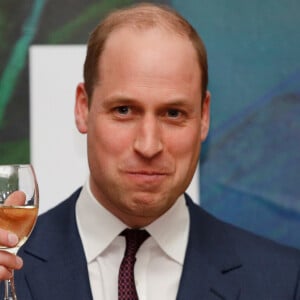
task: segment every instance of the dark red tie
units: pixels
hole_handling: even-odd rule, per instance
[[[135,256],[139,248],[143,242],[147,239],[149,235],[147,231],[143,230],[133,229],[126,229],[120,234],[125,236],[126,242],[126,247],[124,257],[120,266],[119,272],[118,287],[118,300],[138,300],[135,284],[134,275],[134,265],[136,260]]]

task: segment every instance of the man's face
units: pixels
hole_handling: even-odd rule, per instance
[[[151,29],[140,32],[125,28],[112,32],[108,39],[99,64],[100,78],[93,91],[90,110],[83,84],[78,85],[75,112],[78,131],[88,134],[88,157],[91,175],[90,180],[91,189],[98,201],[130,227],[141,227],[147,225],[167,211],[188,186],[196,168],[201,145],[207,134],[209,125],[209,94],[207,94],[201,110],[201,75],[195,51],[190,41],[178,35],[168,33],[160,29]]]

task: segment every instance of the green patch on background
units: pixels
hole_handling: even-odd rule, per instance
[[[30,159],[29,148],[29,141],[28,139],[24,139],[24,140],[9,142],[0,143],[0,164],[22,164],[29,163]]]
[[[75,34],[86,24],[92,22],[90,21],[94,20],[96,24],[101,19],[109,12],[115,9],[133,4],[135,2],[131,0],[107,0],[99,3],[97,2],[87,6],[86,10],[84,11],[76,18],[67,23],[62,27],[55,31],[51,33],[48,39],[48,44],[59,44],[63,43],[70,42]]]

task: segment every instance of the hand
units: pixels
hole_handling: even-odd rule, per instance
[[[16,269],[20,269],[23,265],[23,262],[21,258],[15,255],[3,250],[4,251],[0,251],[0,280],[4,280],[9,279],[12,277],[12,270]],[[11,247],[15,246],[16,245],[18,241],[18,237],[14,234],[0,228],[0,245]]]
[[[19,269],[22,267],[23,263],[21,258],[15,255],[3,250],[4,251],[0,251],[0,280],[8,279],[12,277],[12,269]],[[0,245],[3,246],[14,247],[18,242],[18,237],[14,234],[10,232],[0,228]],[[18,205],[23,205],[25,201],[25,193],[20,191],[16,191],[8,196],[4,203],[6,206],[13,205],[17,206]]]

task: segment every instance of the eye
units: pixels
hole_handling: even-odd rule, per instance
[[[177,109],[171,109],[167,110],[167,117],[174,118],[178,118],[181,114],[181,112]]]
[[[116,112],[122,115],[126,115],[129,114],[130,110],[130,107],[128,106],[118,106],[120,107],[116,107],[115,110]]]

